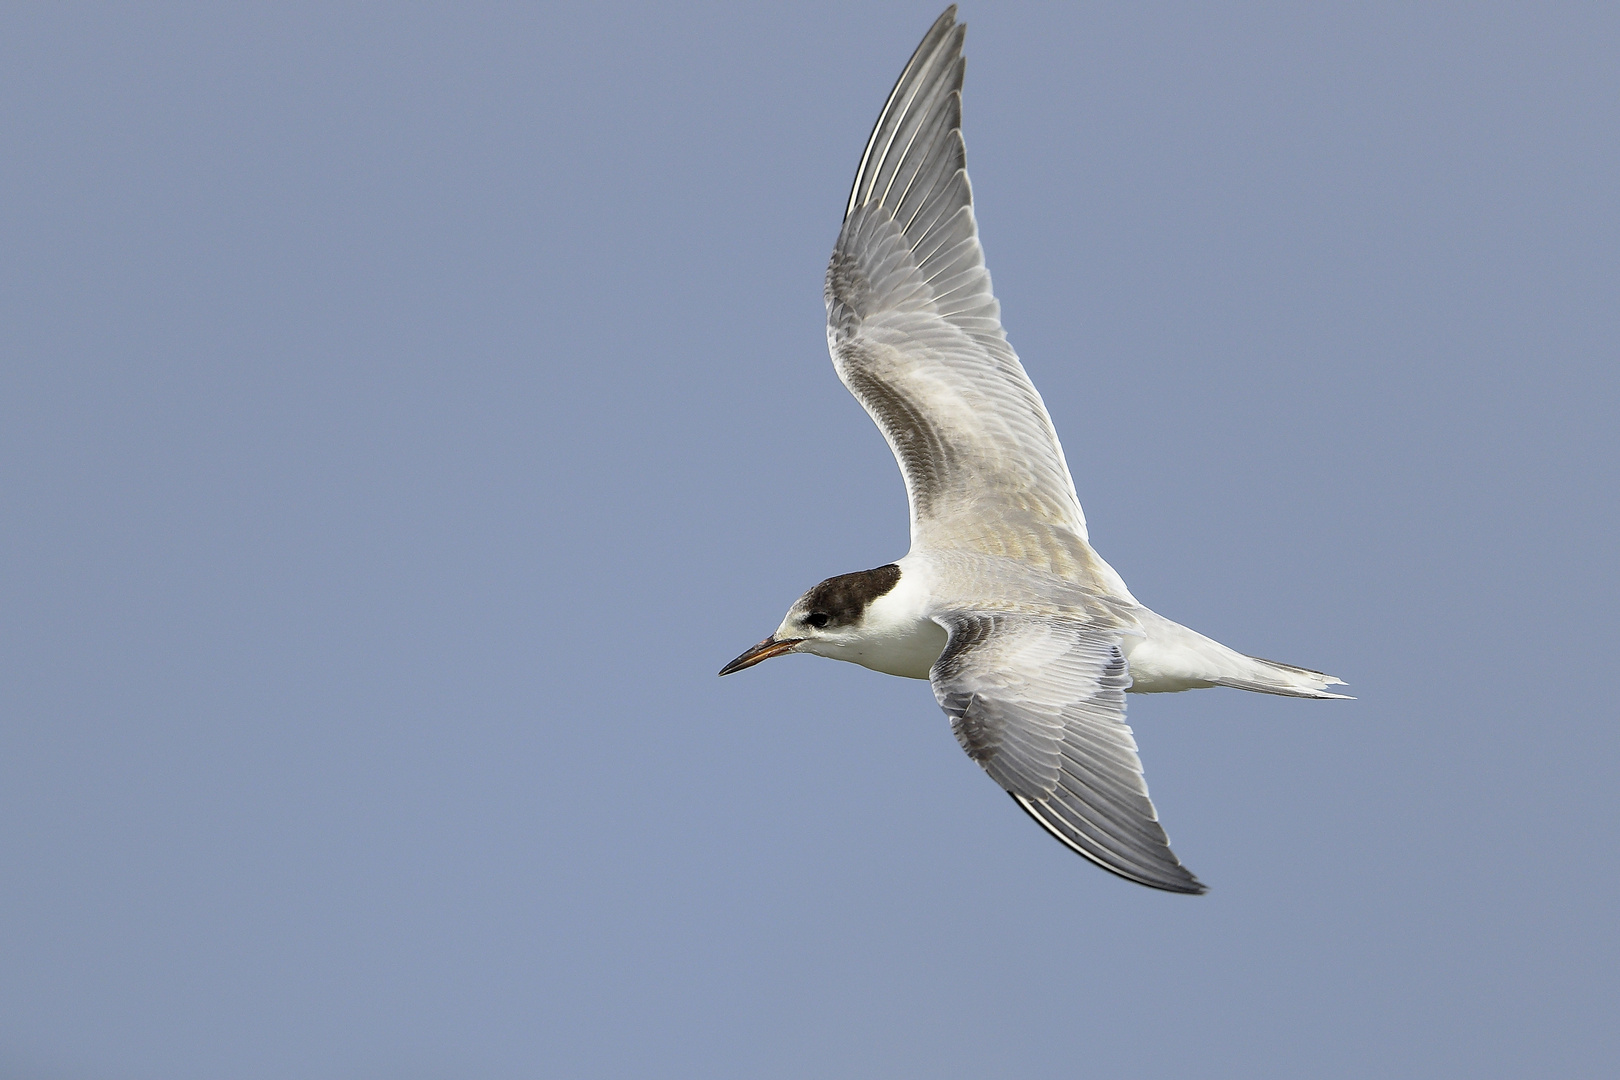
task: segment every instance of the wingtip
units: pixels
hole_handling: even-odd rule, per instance
[[[1138,884],[1162,891],[1183,895],[1205,895],[1208,891],[1208,887],[1188,871],[1186,880],[1177,882],[1151,881],[1119,873],[1116,869],[1115,874]]]
[[[1033,801],[1014,792],[1008,791],[1014,802],[1052,837],[1093,864],[1120,878],[1148,888],[1183,895],[1202,895],[1209,889],[1191,873],[1166,846],[1163,852],[1174,867],[1162,864],[1152,868],[1153,876],[1135,872],[1116,860],[1104,857],[1104,853],[1091,851],[1077,843],[1049,821]]]
[[[855,177],[845,211],[846,221],[863,201],[862,182],[867,176],[874,145],[903,89],[919,69],[919,64],[924,64],[935,55],[943,42],[950,38],[955,37],[954,51],[960,53],[965,33],[965,23],[956,23],[957,5],[952,3],[939,15],[921,40],[896,81],[874,125]]]
[[[1187,895],[1204,895],[1208,893],[1208,886],[1201,882],[1196,877],[1192,877],[1188,882],[1186,888],[1177,890],[1171,890]]]
[[[1178,862],[1177,866],[1185,875],[1184,879],[1173,882],[1162,880],[1151,881],[1122,874],[1116,870],[1112,872],[1134,882],[1156,889],[1183,895],[1202,895],[1208,893],[1208,887]]]

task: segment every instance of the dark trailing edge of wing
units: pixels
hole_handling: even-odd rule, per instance
[[[1161,877],[1150,879],[1127,872],[1117,865],[1104,861],[1073,840],[1059,827],[1047,820],[1032,802],[1014,793],[1009,792],[1010,796],[1021,809],[1047,832],[1066,846],[1101,868],[1131,882],[1166,891],[1191,895],[1200,895],[1207,892],[1207,887],[1188,871],[1180,867],[1185,875],[1184,880]]]

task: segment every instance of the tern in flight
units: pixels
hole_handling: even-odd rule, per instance
[[[795,601],[775,633],[725,666],[723,676],[779,655],[802,652],[848,661],[892,675],[928,680],[963,749],[1041,826],[1074,851],[1124,879],[1172,892],[1201,893],[1205,888],[1173,855],[1148,794],[1134,738],[1125,721],[1125,694],[1221,686],[1305,698],[1337,698],[1334,676],[1241,654],[1139,605],[1119,575],[1090,547],[1085,519],[1050,416],[1005,336],[979,242],[961,132],[964,26],[956,23],[954,4],[929,29],[883,106],[861,159],[825,282],[828,344],[837,375],[879,426],[902,470],[910,508],[910,553],[894,564],[824,580]]]

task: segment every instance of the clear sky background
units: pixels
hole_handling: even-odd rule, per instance
[[[47,1080],[620,1077],[1526,1077],[1611,1075],[1620,1060],[1616,675],[1620,272],[1620,8],[1598,4],[969,5],[966,137],[984,244],[1010,335],[1057,422],[1098,547],[1148,605],[1242,650],[1339,674],[1357,702],[1302,702],[1222,690],[1130,700],[1152,790],[1179,855],[1213,890],[1204,898],[1164,895],[1110,877],[1044,836],[958,748],[926,685],[803,656],[717,679],[815,581],[905,554],[905,496],[891,455],[827,362],[820,282],[864,138],[936,5],[7,5],[0,34],[0,1076]]]

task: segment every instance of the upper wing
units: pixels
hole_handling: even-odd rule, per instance
[[[882,111],[863,155],[826,280],[829,346],[837,373],[878,424],[902,468],[910,503],[913,546],[960,547],[1019,557],[1066,576],[1084,573],[1091,559],[1083,513],[1050,417],[1005,336],[978,239],[960,125],[964,27],[954,23],[954,5],[936,21],[903,72]]]
[[[1131,730],[1124,722],[1124,692],[1131,682],[1117,630],[1065,620],[998,612],[963,612],[937,617],[949,632],[948,644],[931,671],[931,683],[961,745],[1040,824],[1070,848],[1115,874],[1148,886],[1181,893],[1203,893],[1204,888],[1171,851],[1147,791]]]

